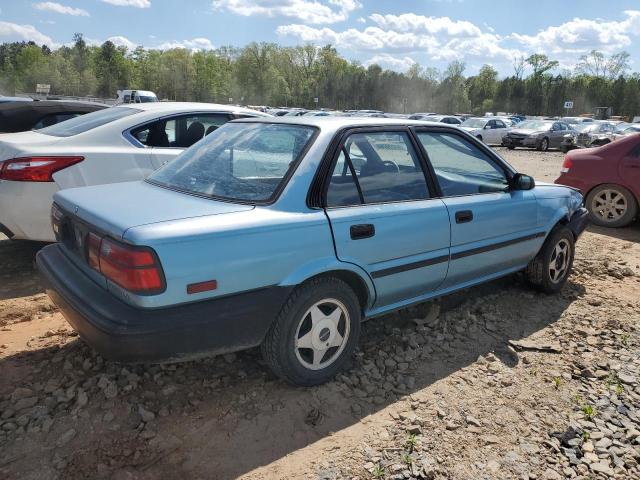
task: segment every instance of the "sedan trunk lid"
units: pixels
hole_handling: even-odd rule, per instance
[[[35,131],[27,131],[25,132],[0,134],[0,162],[9,159],[25,156],[32,154],[42,154],[41,147],[48,147],[61,141],[61,138],[42,134]]]
[[[254,206],[218,201],[178,192],[141,181],[137,181],[63,190],[54,196],[54,201],[65,211],[103,232],[115,238],[122,238],[127,230],[137,226],[195,217],[217,215],[251,210]],[[105,202],[106,197],[109,201]]]

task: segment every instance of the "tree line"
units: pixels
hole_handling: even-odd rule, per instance
[[[573,71],[559,71],[559,63],[542,54],[513,59],[513,74],[501,79],[491,65],[484,65],[477,75],[465,75],[465,63],[453,60],[444,70],[414,64],[405,74],[385,69],[375,64],[366,67],[358,62],[345,60],[331,45],[320,47],[311,45],[285,47],[272,43],[251,43],[243,48],[223,47],[214,50],[198,51],[176,48],[162,51],[140,47],[130,51],[108,40],[99,46],[88,45],[82,34],[75,34],[72,43],[53,50],[30,42],[0,43],[0,92],[6,95],[34,92],[37,83],[51,84],[51,95],[114,97],[117,89],[128,88],[154,91],[160,99],[225,103],[229,102],[253,105],[292,106],[308,108],[323,107],[337,109],[376,109],[392,112],[484,113],[501,111],[531,115],[563,115],[565,100],[574,101],[573,114],[592,113],[595,107],[610,106],[615,115],[632,116],[640,114],[640,74],[629,72],[629,56],[625,51],[608,57],[597,50],[581,57]]]

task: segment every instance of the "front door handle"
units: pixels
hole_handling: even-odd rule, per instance
[[[350,235],[351,239],[355,240],[369,238],[375,236],[375,226],[372,224],[359,224],[355,225],[350,225]]]
[[[460,211],[456,212],[455,217],[456,223],[458,224],[471,222],[473,219],[473,212],[470,210],[462,210],[464,211]]]

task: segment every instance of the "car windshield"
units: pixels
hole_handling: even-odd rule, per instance
[[[552,122],[539,121],[533,120],[528,120],[530,121],[525,121],[518,124],[517,128],[519,129],[542,130],[546,130],[551,128]]]
[[[487,122],[487,120],[483,119],[476,119],[472,118],[465,121],[461,124],[462,127],[479,128],[483,128]]]
[[[289,172],[293,169],[314,133],[314,128],[302,126],[264,123],[229,123],[212,133],[151,175],[147,180],[152,183],[186,192],[210,197],[247,202],[265,202],[273,198]]]
[[[60,137],[68,137],[82,133],[111,122],[139,112],[142,110],[128,107],[112,107],[101,110],[76,117],[72,119],[61,122],[51,126],[36,130],[39,133]]]

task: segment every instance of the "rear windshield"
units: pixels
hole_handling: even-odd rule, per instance
[[[152,174],[147,180],[152,183],[190,193],[212,197],[245,202],[266,202],[274,198],[280,186],[294,166],[315,132],[312,127],[263,123],[228,123],[188,149],[176,158]]]
[[[68,137],[82,133],[111,122],[142,111],[136,108],[124,107],[111,107],[74,118],[54,125],[36,130],[40,133],[53,136],[62,137]]]

